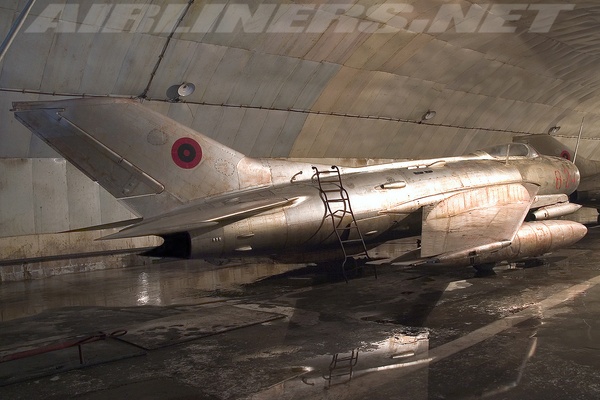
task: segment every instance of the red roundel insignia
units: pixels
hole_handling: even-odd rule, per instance
[[[202,158],[202,150],[199,144],[193,138],[180,138],[173,144],[171,152],[172,158],[176,165],[185,169],[190,169],[196,167],[200,162]]]
[[[569,152],[567,150],[563,150],[560,155],[561,157],[570,161],[571,160],[571,156]]]

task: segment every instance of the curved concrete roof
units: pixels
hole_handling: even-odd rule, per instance
[[[0,65],[0,157],[50,157],[56,154],[16,122],[9,111],[12,101],[58,98],[67,95],[145,96],[148,105],[250,156],[414,158],[458,154],[511,139],[514,134],[547,132],[552,126],[561,126],[558,136],[572,146],[585,116],[581,155],[600,158],[600,47],[600,4],[560,0],[534,0],[527,3],[499,0],[493,2],[424,0],[328,2],[194,1],[139,0],[94,2],[85,0],[57,1],[38,0]],[[4,38],[26,0],[11,0],[0,3],[0,37]],[[194,83],[196,92],[178,102],[168,102],[167,90],[183,82]],[[428,109],[436,112],[434,119],[418,123]]]

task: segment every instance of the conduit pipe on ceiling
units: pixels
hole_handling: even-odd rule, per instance
[[[29,0],[28,2],[15,21],[12,26],[5,39],[0,46],[0,63],[13,41],[17,34],[21,28],[32,7],[36,0]]]

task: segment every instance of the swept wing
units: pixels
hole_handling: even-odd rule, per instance
[[[421,257],[430,257],[453,253],[457,253],[472,248],[477,248],[494,243],[511,241],[520,227],[534,200],[538,189],[537,185],[516,183],[512,184],[490,186],[464,191],[453,195],[432,205],[425,206],[423,211],[422,228]]]

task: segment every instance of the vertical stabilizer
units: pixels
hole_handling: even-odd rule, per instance
[[[549,134],[535,134],[533,135],[513,136],[513,142],[525,143],[529,144],[535,148],[541,154],[565,158],[565,159],[573,161],[576,153],[557,139]],[[587,159],[578,154],[575,163],[580,171],[582,177],[588,177],[600,173],[600,162]]]
[[[237,167],[242,159],[247,164],[255,161],[173,120],[142,105],[140,101],[131,99],[92,98],[42,102],[19,102],[13,104],[15,117],[59,153],[139,215],[150,216],[165,212],[192,200],[240,189],[240,182]],[[260,164],[253,167],[262,169]]]

